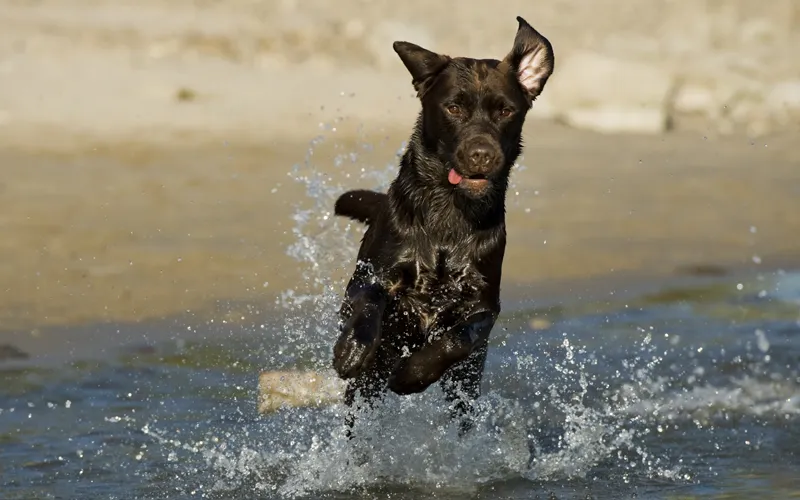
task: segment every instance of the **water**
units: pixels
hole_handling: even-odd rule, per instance
[[[333,198],[356,176],[363,180],[357,152],[344,152],[336,160],[341,180],[317,173],[311,146],[308,158],[291,171],[292,178],[305,184],[309,195],[296,208],[295,244],[286,250],[306,269],[304,288],[286,291],[274,308],[263,308],[245,322],[172,320],[135,326],[143,332],[159,331],[171,341],[130,345],[106,356],[63,363],[0,365],[0,498],[70,498],[93,499],[164,498],[492,498],[752,498],[800,498],[800,272],[774,272],[723,279],[688,279],[676,287],[609,302],[576,302],[538,310],[521,295],[505,302],[505,312],[493,335],[476,430],[459,439],[436,386],[416,397],[391,397],[359,422],[358,439],[351,443],[342,438],[342,405],[284,409],[264,416],[256,412],[255,380],[262,369],[327,369],[333,340],[332,327],[344,273],[351,268],[360,227],[330,216]],[[364,170],[373,186],[384,187],[393,174],[393,161],[383,170]],[[362,466],[349,465],[356,454],[369,458]]]

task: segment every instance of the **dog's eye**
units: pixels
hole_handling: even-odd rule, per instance
[[[461,114],[461,109],[459,106],[455,105],[451,105],[446,108],[449,114],[457,116]]]
[[[512,115],[513,113],[513,111],[509,108],[502,108],[500,111],[499,115],[504,118],[506,118]]]

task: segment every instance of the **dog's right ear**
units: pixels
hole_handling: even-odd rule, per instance
[[[393,43],[393,48],[400,58],[412,77],[412,82],[420,97],[426,88],[426,83],[445,68],[451,60],[448,56],[435,53],[409,42],[397,41]]]

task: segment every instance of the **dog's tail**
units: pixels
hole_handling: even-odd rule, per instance
[[[374,221],[376,216],[388,206],[388,198],[387,194],[369,190],[353,190],[344,193],[336,200],[334,208],[334,214],[341,216],[345,216],[368,225]]]

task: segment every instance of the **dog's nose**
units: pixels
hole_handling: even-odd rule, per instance
[[[471,166],[480,169],[484,169],[492,163],[493,157],[493,153],[490,148],[483,146],[477,146],[472,148],[471,149],[469,155]]]

